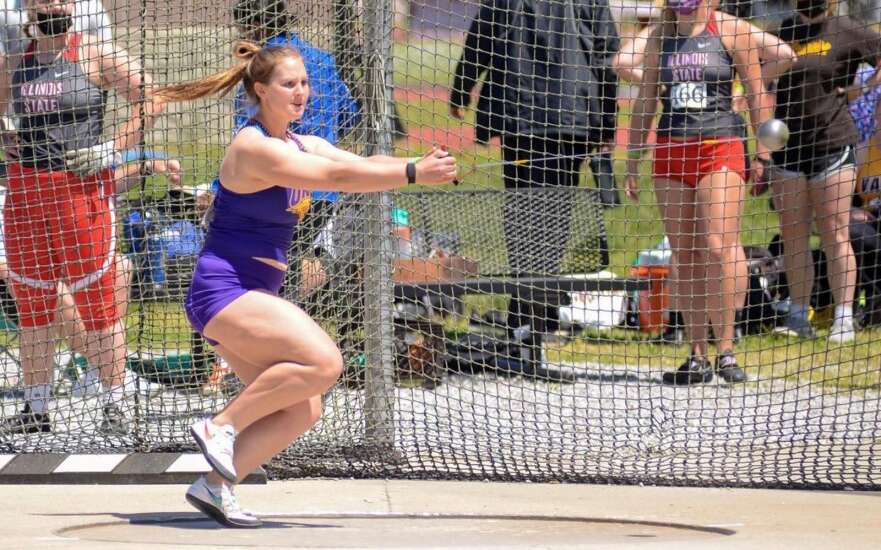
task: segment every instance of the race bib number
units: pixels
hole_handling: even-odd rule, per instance
[[[705,82],[686,82],[676,84],[672,86],[670,95],[673,109],[686,110],[699,110],[706,109],[707,103],[707,87]]]

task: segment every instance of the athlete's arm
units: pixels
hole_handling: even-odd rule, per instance
[[[758,52],[759,58],[762,63],[762,78],[766,85],[776,80],[790,69],[796,60],[796,54],[790,46],[771,33],[767,32],[747,21],[739,20],[748,25],[747,34],[750,40],[750,49],[754,49]],[[717,10],[719,24],[736,23],[737,17]]]
[[[768,93],[762,78],[758,49],[750,48],[750,25],[745,21],[736,19],[723,23],[724,28],[721,34],[723,43],[728,50],[734,61],[737,72],[744,86],[750,113],[750,122],[755,136],[758,132],[760,125],[773,117],[773,97]],[[770,153],[761,143],[757,143],[756,157],[767,160]]]
[[[106,90],[113,91],[130,102],[132,106],[129,119],[118,128],[114,138],[115,150],[133,149],[139,147],[143,138],[142,117],[145,128],[150,128],[159,114],[164,110],[164,103],[151,94],[153,84],[151,76],[142,70],[137,60],[128,55],[126,51],[109,43],[100,43],[90,35],[86,47],[91,59],[97,59],[101,87]]]
[[[275,139],[267,138],[255,130],[246,128],[238,134],[229,148],[221,166],[221,176],[224,186],[236,192],[255,192],[275,185],[306,190],[361,192],[383,191],[407,185],[406,163],[379,162],[368,159],[333,160],[309,152],[294,152],[291,145]],[[415,163],[416,171],[416,183],[428,185],[451,183],[456,177],[456,160],[443,151],[435,150]]]
[[[126,192],[140,184],[142,177],[142,168],[145,175],[162,174],[166,176],[173,187],[179,187],[181,180],[181,167],[180,162],[176,159],[150,159],[140,163],[129,163],[117,168],[114,172],[115,184],[115,191],[119,194]]]
[[[653,123],[658,102],[660,55],[660,38],[664,25],[660,25],[650,34],[645,47],[644,68],[643,77],[639,84],[639,93],[632,106],[628,144],[626,175],[624,181],[625,194],[634,202],[639,202],[638,189],[639,167],[645,141]]]
[[[0,143],[4,148],[7,160],[13,157],[17,157],[17,152],[15,144],[17,140],[14,120],[10,115],[11,81],[11,76],[21,59],[18,54],[4,55],[0,53]]]
[[[657,25],[649,25],[642,29],[634,38],[622,40],[619,51],[614,56],[612,60],[612,67],[616,74],[622,79],[637,84],[642,81],[644,72],[643,67],[645,49],[650,35],[657,27]]]
[[[759,57],[762,62],[761,76],[766,87],[791,69],[797,59],[795,52],[790,46],[772,34],[764,31],[747,22],[750,26],[750,38],[759,53]]]
[[[330,160],[343,161],[368,160],[372,162],[384,163],[398,165],[403,167],[410,161],[415,159],[407,157],[397,157],[385,155],[374,155],[367,157],[363,157],[353,153],[346,151],[335,146],[326,140],[317,136],[298,136],[308,152]]]
[[[641,149],[650,130],[656,113],[659,88],[660,44],[661,27],[657,26],[646,41],[645,49],[643,78],[639,85],[639,93],[632,106],[628,147],[630,151]],[[628,165],[638,166],[638,159],[630,158]]]

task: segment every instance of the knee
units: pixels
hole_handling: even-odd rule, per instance
[[[334,385],[343,373],[343,360],[340,350],[335,346],[329,346],[318,353],[314,360],[313,366],[315,370],[315,377],[316,383],[324,391],[330,388]]]

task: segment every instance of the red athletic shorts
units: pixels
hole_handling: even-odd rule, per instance
[[[115,257],[115,216],[112,197],[113,181],[111,169],[84,179],[70,172],[39,170],[16,164],[8,164],[8,193],[4,210],[4,236],[11,281],[22,327],[44,326],[54,321],[59,281],[64,281],[70,289],[86,329],[91,331],[106,328],[118,319],[118,308],[114,301]]]
[[[743,140],[738,137],[729,137],[700,140],[679,140],[665,136],[658,136],[654,154],[653,173],[654,178],[664,178],[682,182],[691,187],[696,187],[699,181],[706,176],[719,171],[726,167],[740,175],[745,181],[747,168]]]

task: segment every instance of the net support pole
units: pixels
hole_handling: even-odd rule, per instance
[[[393,406],[394,386],[394,360],[393,291],[392,273],[393,251],[391,236],[391,198],[388,193],[377,193],[364,196],[367,233],[364,272],[365,307],[365,434],[368,445],[379,452],[392,451],[394,440]],[[366,79],[364,114],[367,124],[367,139],[371,154],[393,154],[392,125],[392,38],[393,16],[391,0],[364,0],[365,75]]]

